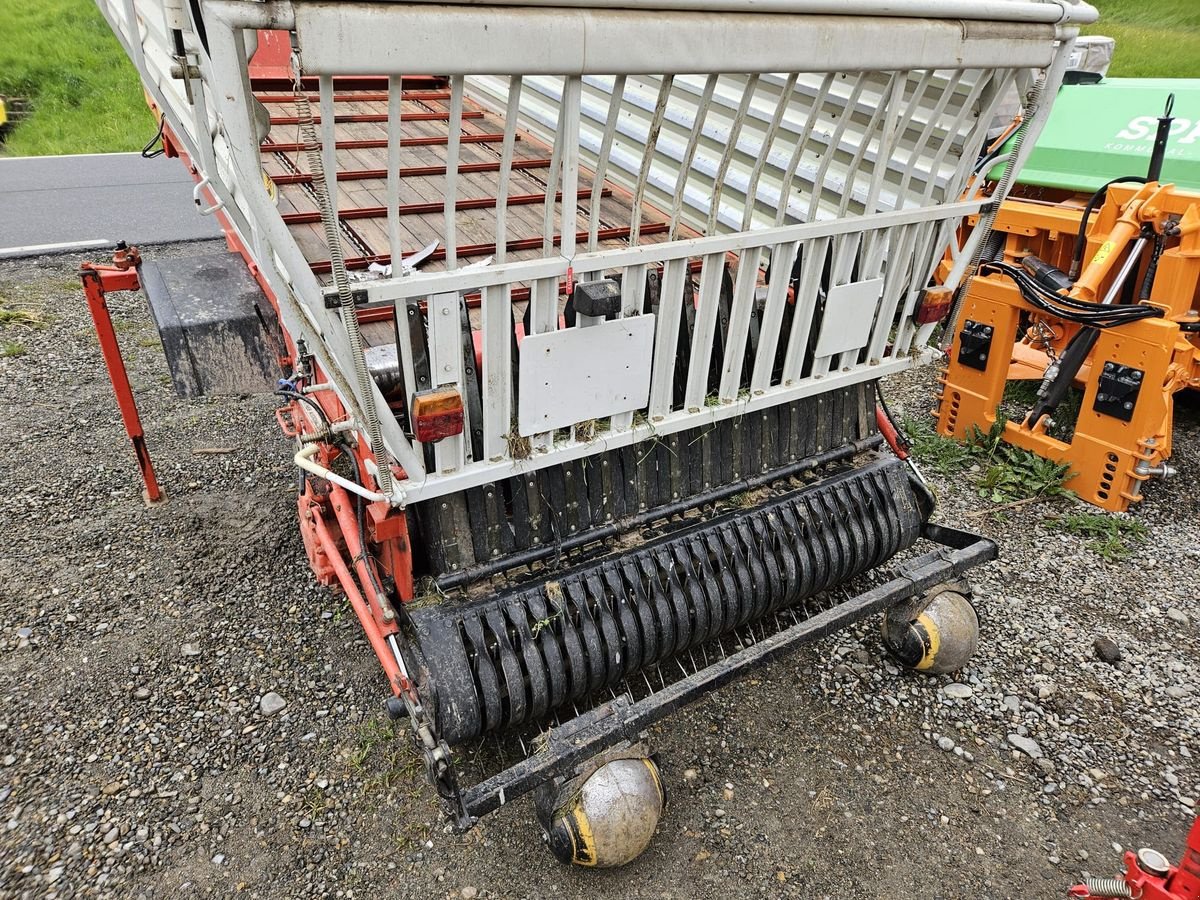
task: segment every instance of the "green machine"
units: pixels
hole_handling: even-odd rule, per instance
[[[1152,149],[1158,122],[1170,96],[1174,95],[1172,124],[1167,145],[1161,180],[1200,191],[1200,79],[1108,78],[1090,83],[1064,84],[1056,100],[1050,117],[1017,181],[1022,184],[1091,194],[1112,178],[1145,173]],[[988,173],[990,179],[998,179],[1001,170],[998,166]]]

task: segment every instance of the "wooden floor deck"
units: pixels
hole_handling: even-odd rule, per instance
[[[338,182],[337,201],[347,267],[362,270],[373,262],[390,263],[390,245],[387,228],[388,104],[385,90],[336,90],[335,95]],[[403,91],[400,163],[400,219],[406,256],[443,239],[450,101],[449,85],[430,80]],[[457,180],[455,221],[459,260],[465,265],[496,254],[496,197],[505,125],[503,119],[467,97],[464,102]],[[295,98],[277,91],[258,91],[271,116],[271,130],[261,149],[264,170],[277,186],[278,208],[314,272],[328,281],[329,258],[304,152]],[[507,260],[542,257],[545,226],[547,181],[552,149],[517,130],[507,209]],[[633,219],[633,197],[627,192],[607,182],[601,190],[598,249],[627,246]],[[668,216],[644,203],[640,211],[640,243],[653,243],[667,238]],[[573,219],[581,245],[588,229],[593,172],[580,170],[578,204]],[[445,247],[440,244],[421,271],[444,270]],[[562,231],[562,203],[555,202],[555,230]]]

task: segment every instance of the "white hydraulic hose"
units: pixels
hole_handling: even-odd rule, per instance
[[[313,458],[319,451],[319,444],[310,444],[303,447],[294,455],[294,462],[299,468],[313,475],[324,479],[368,500],[376,502],[381,501],[390,503],[393,499],[388,495],[370,490],[345,477],[339,475],[316,462]]]

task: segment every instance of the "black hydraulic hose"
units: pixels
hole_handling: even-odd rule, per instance
[[[1057,374],[1047,388],[1045,395],[1040,398],[1031,411],[1025,424],[1031,429],[1045,416],[1052,414],[1064,400],[1081,366],[1094,347],[1099,335],[1099,329],[1086,327],[1076,333],[1058,361],[1059,368]]]
[[[1147,183],[1147,178],[1139,176],[1123,176],[1109,181],[1098,189],[1089,200],[1082,214],[1074,246],[1071,265],[1068,276],[1072,281],[1077,280],[1081,272],[1083,255],[1086,245],[1086,233],[1090,216],[1105,198],[1109,187],[1115,184],[1126,183]]]
[[[1155,278],[1160,257],[1165,247],[1165,240],[1162,235],[1156,234],[1151,257],[1142,282],[1138,298],[1141,303],[1149,300]]]
[[[980,267],[980,273],[998,272],[1012,279],[1017,285],[1026,301],[1049,315],[1079,324],[1107,328],[1146,318],[1163,316],[1162,310],[1151,306],[1122,305],[1112,306],[1085,301],[1054,293],[1040,284],[1022,269],[1005,263],[989,263]]]
[[[275,396],[287,399],[300,401],[306,404],[316,411],[327,432],[330,426],[329,420],[320,404],[312,398],[297,391],[282,388],[273,392]]]
[[[1026,423],[1031,429],[1045,416],[1053,413],[1063,401],[1077,374],[1098,340],[1100,327],[1088,325],[1081,329],[1071,340],[1058,362],[1058,370],[1031,412]],[[1108,299],[1112,298],[1119,288],[1129,300],[1133,295],[1134,277],[1137,261],[1145,244],[1145,239],[1141,239],[1130,251],[1130,255],[1118,276],[1124,282],[1113,287]],[[1135,310],[1144,314],[1138,318],[1147,318],[1153,315],[1162,316],[1162,310],[1147,306],[1119,306],[1112,309],[1113,313],[1124,310],[1132,314]]]

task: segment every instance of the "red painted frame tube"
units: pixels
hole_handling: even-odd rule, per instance
[[[335,123],[381,123],[389,121],[390,116],[386,113],[357,113],[355,114],[335,114]],[[450,112],[423,112],[421,113],[405,113],[402,117],[402,121],[406,122],[423,121],[450,121]],[[272,126],[281,125],[298,125],[302,120],[297,116],[274,116],[269,119]],[[467,110],[462,113],[462,119],[467,120],[484,118],[484,111]],[[313,118],[314,124],[321,124],[321,118],[317,116]]]
[[[326,523],[319,507],[313,510],[316,534],[353,609],[395,693],[400,695],[404,681],[396,660],[386,640],[387,635],[379,626],[373,616],[368,601],[348,568],[343,552],[336,542]],[[343,531],[343,537],[350,548],[350,535]],[[369,580],[363,584],[369,588]]]
[[[391,142],[386,138],[378,139],[350,140],[336,141],[335,149],[380,149],[387,148]],[[404,138],[399,141],[401,147],[426,146],[443,146],[448,144],[448,136],[421,136]],[[464,144],[485,143],[501,143],[504,139],[504,134],[485,133],[481,134],[462,134],[459,141]],[[305,150],[306,145],[300,142],[282,143],[268,143],[261,144],[262,152],[301,152]],[[516,139],[521,139],[519,134]]]
[[[334,102],[387,102],[390,94],[386,91],[380,92],[361,91],[355,92],[334,94]],[[403,90],[401,99],[412,101],[433,101],[450,99],[451,92],[447,90]],[[285,93],[281,94],[256,94],[256,99],[265,104],[278,104],[293,103],[297,100],[295,93]],[[306,95],[310,102],[317,102],[320,98],[319,93],[310,93]]]
[[[134,291],[140,288],[136,270],[132,268],[122,270],[84,263],[80,275],[82,284],[101,350],[127,434],[132,444],[145,486],[144,498],[148,504],[161,503],[165,499],[158,483],[149,452],[147,448],[141,421],[106,300],[105,293],[110,290]]]
[[[388,174],[387,169],[359,169],[339,171],[337,176],[339,181],[378,179],[386,179]],[[423,166],[401,167],[398,171],[399,178],[446,175],[446,165],[429,165]],[[487,162],[460,164],[457,170],[459,174],[490,172],[500,171],[501,164],[499,160]],[[539,157],[512,161],[511,170],[541,169],[550,167],[552,159]],[[280,185],[303,183],[311,183],[313,177],[308,173],[286,173],[271,176],[274,183]]]
[[[387,206],[351,207],[338,212],[338,218],[344,220],[383,218],[388,214]],[[444,202],[438,202],[403,204],[399,206],[399,216],[441,213],[444,208]],[[455,207],[457,211],[495,208],[497,201],[495,197],[478,197],[458,200]],[[285,213],[282,217],[286,224],[312,224],[321,222],[319,210],[305,212]],[[544,203],[546,198],[544,194],[513,195],[507,198],[507,206],[535,205]],[[591,199],[591,189],[578,190],[577,199],[582,200]],[[602,196],[611,196],[612,189],[603,189]],[[559,191],[555,196],[556,203],[562,201],[562,195]]]

